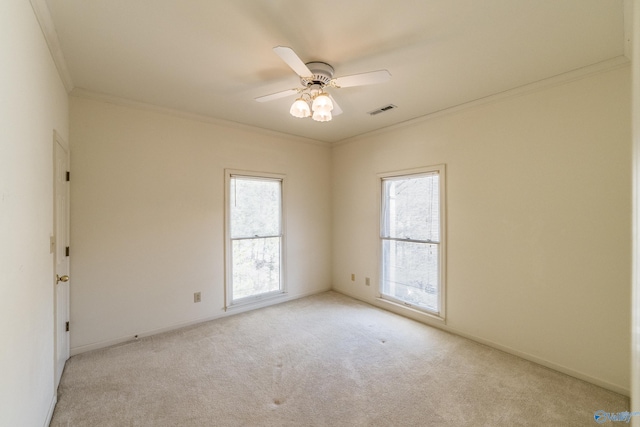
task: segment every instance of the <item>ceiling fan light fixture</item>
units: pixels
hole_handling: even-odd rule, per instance
[[[315,97],[313,101],[312,108],[314,112],[319,111],[325,112],[329,112],[333,110],[333,104],[330,98],[327,93],[322,92]]]
[[[312,115],[313,120],[321,122],[326,122],[331,120],[332,116],[330,111],[320,110],[314,110],[313,117]]]
[[[298,98],[292,105],[290,110],[290,114],[295,117],[300,118],[305,118],[311,116],[311,112],[308,103],[302,98]]]
[[[290,114],[297,118],[312,117],[314,120],[324,122],[332,120],[332,115],[340,115],[343,111],[328,93],[324,92],[324,88],[335,88],[350,87],[381,83],[388,81],[391,75],[387,70],[381,70],[334,78],[334,69],[330,64],[323,62],[303,62],[297,54],[290,47],[282,46],[277,46],[272,49],[300,78],[301,88],[294,88],[255,98],[259,102],[264,102],[282,98],[297,93],[301,97],[293,103],[290,109]]]

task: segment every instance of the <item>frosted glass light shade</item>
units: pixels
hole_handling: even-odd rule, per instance
[[[291,115],[298,118],[302,118],[309,117],[311,113],[308,103],[301,98],[298,98],[292,105],[290,111]]]
[[[320,93],[322,94],[317,95],[314,100],[312,106],[313,111],[321,111],[330,112],[333,108],[333,104],[329,96],[325,93]]]
[[[330,111],[318,110],[314,110],[313,117],[312,115],[313,120],[317,121],[322,122],[330,121],[332,118],[331,112]]]

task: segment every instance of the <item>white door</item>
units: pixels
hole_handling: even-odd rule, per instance
[[[56,367],[55,380],[55,385],[57,389],[66,361],[69,357],[69,334],[68,330],[69,312],[69,226],[69,193],[68,170],[69,156],[66,143],[55,133],[54,148],[55,152],[54,159],[54,219],[55,231],[54,240],[55,244],[54,251],[55,275],[54,279],[55,291],[55,336],[56,348],[55,363]]]

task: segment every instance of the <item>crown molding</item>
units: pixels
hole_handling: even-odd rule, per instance
[[[158,113],[189,120],[213,124],[218,126],[260,134],[271,137],[326,147],[331,147],[331,143],[313,139],[266,129],[241,123],[183,111],[132,100],[76,87],[70,93],[71,97],[89,99],[146,111]]]
[[[366,133],[355,136],[333,143],[333,147],[357,141],[366,138],[419,124],[432,119],[488,104],[501,101],[505,99],[543,90],[578,80],[597,74],[603,73],[617,69],[630,66],[631,62],[625,55],[620,56],[577,69],[508,90],[440,110],[399,123]]]
[[[41,29],[59,74],[59,75],[68,94],[75,88],[65,60],[51,15],[45,0],[30,0],[31,5]]]

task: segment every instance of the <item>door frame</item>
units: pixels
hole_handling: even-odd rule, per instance
[[[57,390],[64,366],[60,369],[58,363],[60,352],[65,353],[65,362],[69,358],[70,350],[70,341],[68,336],[66,342],[66,349],[59,349],[58,331],[63,329],[64,325],[59,325],[59,297],[57,275],[59,274],[58,270],[58,239],[63,238],[67,247],[69,241],[70,209],[70,187],[68,182],[66,190],[67,194],[66,201],[64,208],[66,212],[65,236],[57,236],[58,215],[59,215],[56,202],[58,194],[56,182],[58,169],[58,152],[57,147],[59,146],[64,150],[65,154],[66,172],[70,172],[70,150],[68,144],[56,130],[53,130],[53,230],[51,242],[51,251],[53,255],[53,328],[54,350],[53,354],[54,372],[54,392]],[[63,284],[68,288],[64,294],[65,301],[64,302],[65,312],[62,322],[68,322],[70,307],[69,287],[68,282]],[[71,262],[67,259],[67,271]]]

